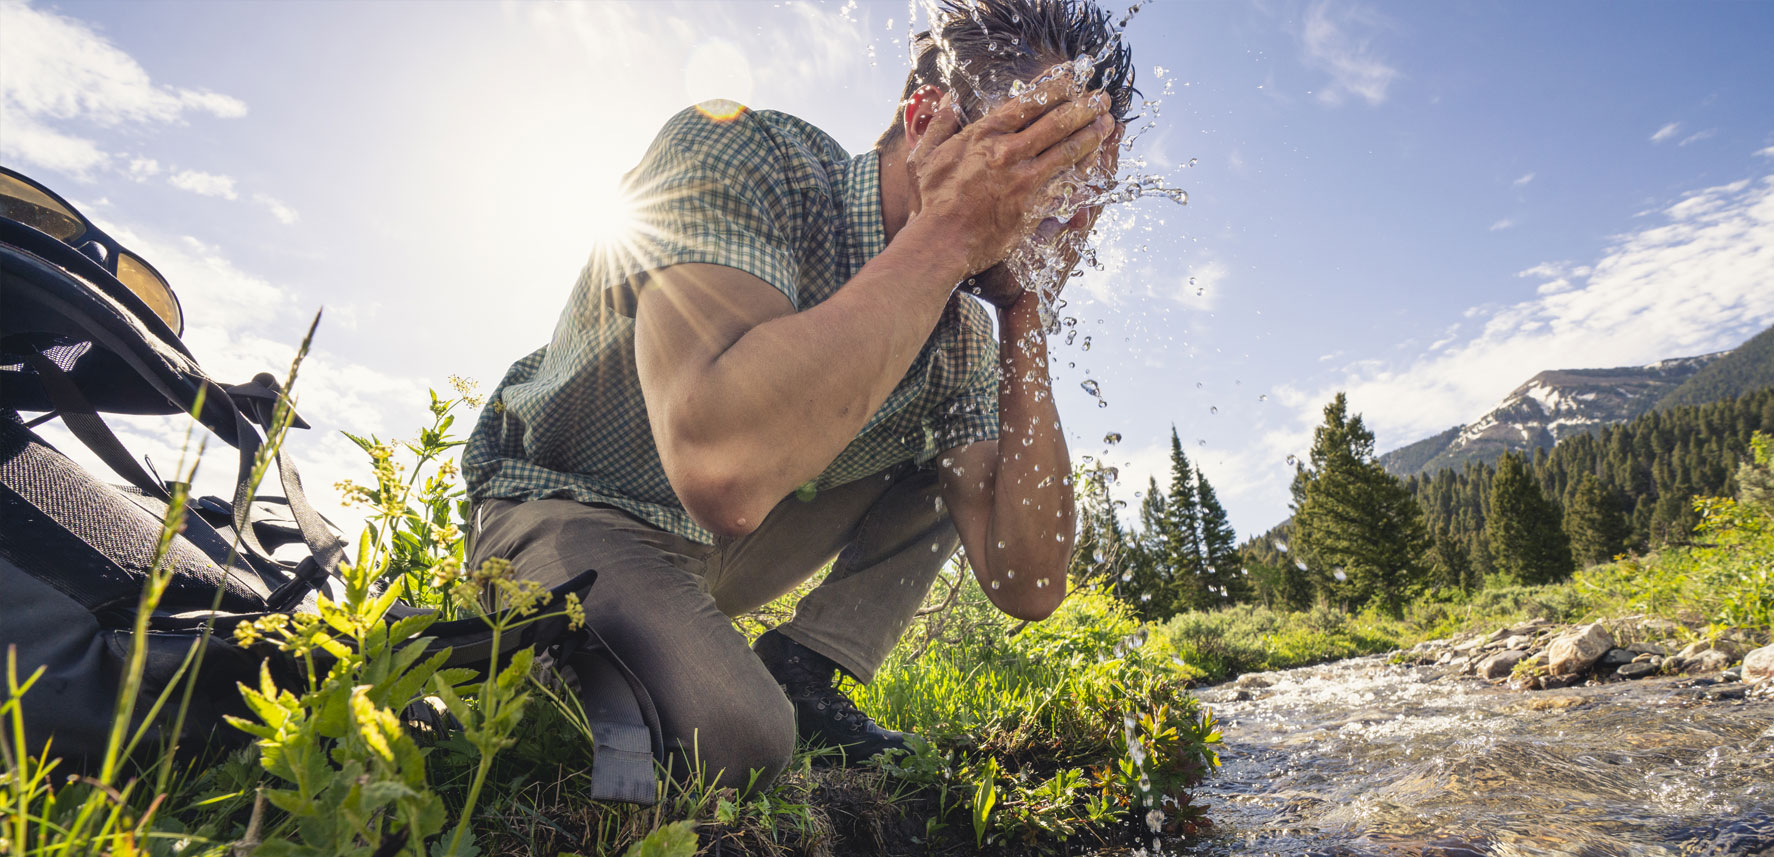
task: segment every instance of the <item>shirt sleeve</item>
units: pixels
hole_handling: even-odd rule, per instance
[[[705,110],[705,105],[684,110],[667,122],[637,167],[624,178],[624,190],[633,206],[631,226],[621,238],[602,242],[593,252],[604,255],[604,264],[587,267],[603,272],[609,299],[628,316],[649,272],[684,263],[717,264],[745,271],[772,285],[799,308],[794,239],[798,197],[776,140],[765,123],[743,107],[735,116]]]

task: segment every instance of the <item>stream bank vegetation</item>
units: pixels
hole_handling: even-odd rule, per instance
[[[104,766],[91,770],[57,758],[54,747],[26,747],[20,697],[38,691],[32,666],[8,657],[0,721],[0,853],[49,857],[104,854],[413,857],[552,854],[622,854],[631,857],[822,854],[1066,854],[1140,847],[1200,834],[1210,824],[1191,791],[1218,764],[1216,723],[1186,690],[1189,672],[1122,602],[1101,591],[1080,588],[1047,623],[1017,623],[994,610],[958,561],[946,569],[929,602],[872,684],[849,689],[886,725],[924,736],[913,752],[861,767],[835,765],[831,752],[801,747],[786,773],[766,788],[725,774],[663,784],[655,807],[602,803],[588,798],[592,743],[581,704],[538,666],[531,650],[491,655],[486,670],[444,669],[445,653],[427,656],[425,631],[436,618],[479,617],[501,629],[532,621],[544,609],[577,616],[577,603],[546,605],[548,593],[512,579],[501,563],[465,569],[462,529],[466,506],[450,451],[462,443],[451,431],[458,411],[480,403],[463,381],[452,398],[431,394],[432,423],[408,442],[352,437],[370,459],[371,480],[339,486],[368,513],[353,559],[343,569],[345,597],[310,616],[273,616],[240,626],[239,643],[274,646],[307,666],[297,686],[240,686],[251,715],[221,727],[250,733],[253,744],[219,757],[139,745],[119,726]],[[752,635],[787,616],[797,592],[739,623]],[[123,693],[123,706],[177,707],[187,681],[152,701]],[[385,612],[400,598],[437,612],[387,622]],[[139,612],[152,612],[160,586],[148,585]]]
[[[331,666],[308,669],[304,687],[241,687],[255,716],[237,722],[257,743],[198,765],[115,734],[113,759],[99,770],[73,770],[47,749],[26,753],[18,697],[33,690],[30,666],[8,660],[6,702],[0,702],[0,853],[27,855],[424,855],[621,854],[636,857],[833,854],[1119,854],[1212,829],[1192,789],[1218,765],[1216,722],[1187,688],[1240,675],[1405,648],[1422,641],[1539,618],[1562,622],[1631,615],[1668,618],[1675,633],[1697,637],[1743,627],[1764,639],[1774,614],[1774,446],[1764,434],[1748,435],[1727,496],[1693,501],[1694,530],[1680,539],[1574,570],[1582,529],[1482,524],[1489,572],[1448,575],[1442,540],[1398,481],[1373,466],[1371,433],[1334,401],[1310,459],[1297,468],[1295,544],[1236,550],[1211,487],[1173,442],[1173,491],[1143,497],[1143,534],[1123,531],[1102,470],[1079,474],[1087,508],[1071,595],[1049,621],[1021,624],[995,611],[959,562],[946,569],[916,621],[871,685],[847,689],[885,725],[924,736],[914,752],[861,768],[834,766],[830,753],[802,747],[785,773],[766,789],[725,775],[664,784],[655,807],[601,803],[588,798],[592,743],[580,705],[536,668],[527,650],[486,671],[445,670],[421,652],[427,618],[382,621],[393,598],[436,608],[440,617],[512,615],[483,613],[483,591],[536,608],[538,596],[496,568],[464,569],[461,525],[466,508],[451,455],[455,412],[479,403],[465,383],[453,397],[432,396],[432,423],[407,443],[353,437],[370,459],[372,480],[342,486],[369,514],[346,579],[348,596],[312,619],[256,623],[244,631],[299,656],[323,650]],[[1485,489],[1493,511],[1520,508],[1544,518],[1560,508],[1532,498],[1534,464],[1499,465]],[[752,636],[786,618],[800,591],[738,622]],[[1366,521],[1392,543],[1370,546],[1348,521]],[[1260,564],[1285,555],[1293,573]],[[1339,504],[1364,508],[1365,519],[1338,513]],[[1579,477],[1573,491],[1596,493]]]

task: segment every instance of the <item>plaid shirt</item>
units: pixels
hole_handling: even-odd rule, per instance
[[[618,507],[656,526],[703,543],[714,544],[714,535],[690,519],[667,480],[651,432],[635,367],[633,311],[647,272],[683,263],[712,263],[744,270],[780,290],[798,312],[829,298],[885,246],[876,152],[851,157],[828,135],[794,116],[746,109],[729,119],[703,112],[704,106],[683,111],[668,121],[638,166],[625,177],[625,187],[639,208],[629,235],[597,246],[580,275],[548,345],[515,363],[490,397],[464,452],[463,467],[471,498],[566,499]],[[910,461],[925,466],[941,451],[998,436],[996,344],[988,312],[973,298],[956,292],[911,368],[858,435],[816,479],[816,489],[841,485]]]

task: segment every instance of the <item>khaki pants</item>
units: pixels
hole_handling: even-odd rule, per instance
[[[819,493],[811,502],[787,497],[752,534],[709,547],[641,522],[622,510],[559,499],[529,501],[493,500],[478,504],[471,566],[495,556],[511,560],[517,576],[554,586],[589,568],[599,573],[585,605],[588,623],[643,682],[656,704],[675,776],[696,760],[710,779],[722,770],[721,785],[744,788],[752,770],[771,780],[787,764],[796,739],[791,705],[729,618],[769,603],[836,559],[829,576],[798,603],[793,619],[777,630],[829,658],[858,680],[868,682],[907,626],[942,566],[959,546],[948,512],[940,509],[937,474],[907,465]]]

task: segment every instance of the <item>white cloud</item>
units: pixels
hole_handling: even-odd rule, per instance
[[[180,122],[187,112],[205,113],[226,119],[246,115],[245,102],[213,91],[156,85],[138,62],[79,20],[34,7],[21,0],[0,0],[0,128],[0,153],[9,159],[83,176],[110,163],[114,157],[87,135],[88,129],[104,129],[124,125]],[[80,132],[52,124],[82,126]]]
[[[1516,187],[1521,187],[1533,181],[1537,174],[1533,172],[1529,172],[1512,181],[1512,185]]]
[[[1702,141],[1710,138],[1716,135],[1718,129],[1707,129],[1695,133],[1681,140],[1677,145],[1685,147],[1693,143]]]
[[[1225,264],[1217,259],[1210,258],[1190,267],[1190,275],[1181,282],[1175,298],[1187,308],[1208,311],[1216,308],[1225,289],[1224,284],[1230,271]]]
[[[232,200],[237,199],[236,182],[232,177],[191,170],[181,170],[168,178],[168,185],[200,195],[224,198]]]
[[[1479,324],[1462,338],[1453,331],[1416,356],[1396,361],[1365,360],[1346,369],[1342,378],[1309,392],[1278,386],[1272,399],[1291,412],[1275,426],[1255,427],[1256,443],[1226,456],[1235,469],[1271,477],[1287,455],[1303,451],[1321,417],[1320,408],[1338,390],[1347,391],[1351,405],[1377,433],[1380,450],[1391,449],[1479,417],[1516,386],[1543,369],[1640,365],[1665,358],[1701,354],[1732,347],[1774,323],[1774,289],[1767,288],[1767,272],[1774,270],[1774,175],[1697,190],[1663,206],[1655,223],[1611,239],[1591,265],[1549,261],[1523,271],[1517,276],[1544,280],[1534,297],[1512,304],[1475,307],[1466,314]],[[1257,482],[1239,502],[1269,507],[1278,521],[1285,513],[1285,478]]]
[[[1397,445],[1476,417],[1523,380],[1544,369],[1630,365],[1723,349],[1774,323],[1774,290],[1767,289],[1766,272],[1774,269],[1774,176],[1699,190],[1664,208],[1660,224],[1616,237],[1592,266],[1552,265],[1541,274],[1556,272],[1533,299],[1489,310],[1478,333],[1447,350],[1403,367],[1384,367],[1346,379],[1343,384],[1387,444]]]
[[[43,167],[83,177],[110,159],[92,140],[61,133],[45,126],[29,116],[0,102],[0,146],[0,158]]]
[[[1756,152],[1755,155],[1762,157],[1774,158],[1774,146],[1770,146]]]
[[[161,166],[155,159],[138,157],[130,160],[127,169],[129,178],[138,182],[142,182],[161,172]]]
[[[1680,126],[1680,122],[1672,122],[1663,126],[1649,138],[1652,143],[1661,143],[1678,133]]]
[[[1509,229],[1515,225],[1512,219],[1504,218],[1496,221],[1488,227],[1489,231],[1499,231]]]
[[[1371,46],[1368,32],[1379,28],[1384,24],[1373,11],[1359,6],[1347,6],[1332,13],[1328,0],[1321,0],[1307,10],[1302,35],[1305,65],[1329,73],[1331,81],[1316,93],[1320,102],[1332,106],[1340,105],[1349,95],[1357,97],[1376,107],[1386,100],[1389,87],[1399,75],[1398,71],[1376,55]]]
[[[271,213],[273,217],[281,223],[287,225],[293,224],[299,220],[299,213],[294,209],[276,198],[264,193],[254,193],[253,200]]]

